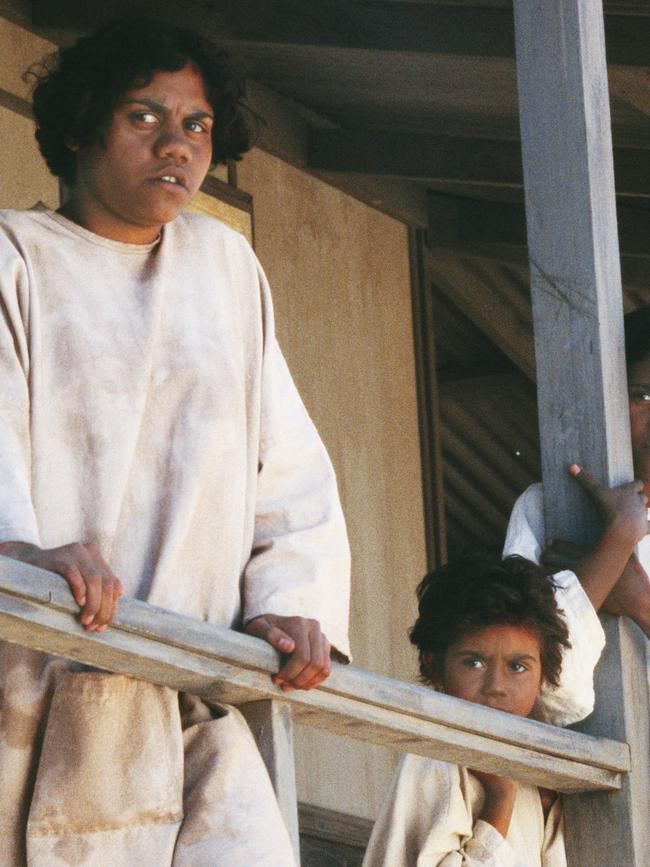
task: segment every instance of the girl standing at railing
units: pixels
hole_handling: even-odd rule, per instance
[[[569,621],[572,642],[597,646],[605,640],[597,614],[598,610],[632,619],[650,640],[650,544],[646,508],[650,494],[650,305],[625,315],[625,342],[632,453],[636,481],[612,490],[599,483],[588,470],[573,463],[568,470],[595,504],[603,525],[601,536],[591,551],[561,539],[547,540],[544,524],[542,484],[531,485],[517,500],[512,513],[505,542],[504,555],[516,553],[560,570],[555,577],[559,587],[559,602]],[[594,708],[593,690],[585,691],[585,682],[580,669],[568,664],[563,667],[561,689],[547,697],[559,724],[567,724],[588,715]],[[650,664],[648,670],[650,687]]]
[[[331,462],[295,388],[275,336],[270,288],[246,239],[214,219],[182,213],[213,164],[240,156],[251,145],[242,88],[225,54],[195,34],[157,21],[118,21],[50,57],[33,96],[38,142],[51,171],[65,180],[70,194],[58,212],[44,207],[0,213],[0,553],[63,575],[79,607],[82,627],[100,634],[110,625],[121,593],[224,627],[241,628],[285,654],[275,681],[282,690],[313,688],[329,674],[331,649],[346,655],[349,557],[346,533]],[[245,865],[287,867],[295,857],[264,765],[241,713],[132,678],[84,668],[63,659],[0,642],[0,861],[4,867],[70,864],[96,867]]]

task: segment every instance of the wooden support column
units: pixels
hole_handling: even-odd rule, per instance
[[[300,863],[298,816],[293,746],[293,725],[291,707],[287,702],[268,700],[259,700],[238,705],[239,710],[243,713],[256,740],[259,751],[266,766],[295,852],[297,865]]]
[[[432,284],[427,250],[425,230],[409,228],[409,247],[412,301],[413,328],[418,406],[426,544],[428,568],[433,569],[447,562],[447,558],[443,464],[441,448],[441,425],[440,421],[434,333]]]
[[[567,475],[567,465],[575,461],[586,465],[603,481],[613,486],[632,479],[623,336],[621,288],[602,6],[595,0],[515,0],[516,46],[530,268],[536,344],[538,391],[547,534],[588,543],[594,539],[595,517],[585,498]],[[647,865],[647,847],[650,834],[648,799],[649,772],[648,701],[643,642],[640,632],[629,622],[606,617],[607,648],[597,673],[597,707],[583,729],[629,742],[633,767],[619,794],[567,798],[567,848],[571,867],[619,864],[628,867]]]

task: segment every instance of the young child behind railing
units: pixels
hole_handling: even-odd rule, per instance
[[[608,490],[585,469],[574,464],[568,470],[592,497],[604,522],[597,545],[582,558],[577,573],[566,569],[551,576],[534,562],[515,555],[502,560],[479,555],[452,563],[428,574],[418,588],[419,616],[411,632],[411,642],[418,647],[422,680],[447,694],[504,711],[558,725],[567,725],[586,717],[594,707],[593,671],[604,646],[604,635],[597,614],[627,565],[633,562],[635,546],[648,534],[646,482],[639,480]],[[443,867],[565,867],[561,802],[555,794],[502,777],[408,754],[402,760],[373,831],[363,867]],[[511,552],[515,535],[519,543],[534,535],[529,524],[512,526],[505,549]],[[641,447],[646,440],[641,434],[650,425],[637,423],[632,406],[633,443]],[[623,574],[626,591],[639,584]],[[648,476],[635,457],[635,467],[644,480]],[[640,374],[632,368],[632,383]]]
[[[418,587],[419,615],[409,637],[418,649],[422,679],[444,693],[526,718],[534,714],[542,685],[558,685],[564,652],[570,646],[568,629],[556,600],[554,581],[540,566],[514,555],[502,561],[491,557],[467,558],[429,573]],[[364,867],[456,867],[478,865],[502,867],[565,867],[562,801],[555,793],[492,774],[410,754],[404,756],[376,823],[364,861]]]

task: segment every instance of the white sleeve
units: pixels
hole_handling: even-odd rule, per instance
[[[261,432],[253,552],[245,572],[244,622],[265,613],[317,619],[329,641],[344,655],[349,656],[348,629],[350,558],[346,529],[333,468],[324,446],[301,400],[275,337],[270,295],[264,275],[260,268],[260,279],[264,309],[265,350],[263,362]]]
[[[404,755],[402,759],[374,827],[362,867],[486,867],[521,867],[516,854],[509,842],[490,824],[480,820],[474,824],[461,790],[460,781],[462,771],[455,765],[414,755]]]
[[[571,647],[564,652],[559,687],[543,686],[533,716],[539,720],[563,727],[583,719],[593,711],[595,700],[593,684],[593,672],[605,645],[605,636],[597,614],[576,575],[571,570],[564,570],[553,575],[557,585],[556,596],[559,607],[563,612],[569,631]],[[538,563],[545,540],[545,531],[543,513],[543,492],[541,483],[530,486],[518,499],[513,509],[506,536],[503,555],[517,554]]]
[[[0,541],[15,540],[39,544],[39,535],[31,497],[30,400],[29,395],[30,364],[28,346],[29,294],[29,280],[24,262],[11,242],[0,232],[0,499]]]

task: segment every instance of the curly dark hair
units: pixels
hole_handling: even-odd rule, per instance
[[[33,109],[36,122],[36,137],[41,152],[51,172],[71,185],[75,182],[76,156],[65,143],[74,142],[83,147],[101,141],[120,98],[130,87],[147,85],[157,71],[179,71],[191,60],[203,75],[207,96],[216,116],[212,134],[212,165],[231,159],[239,159],[250,147],[259,119],[246,103],[243,80],[236,71],[227,52],[189,30],[154,20],[136,18],[116,20],[101,27],[91,35],[80,38],[74,45],[62,48],[28,70],[25,77],[38,79],[33,94]]]
[[[567,626],[555,599],[553,579],[543,568],[520,556],[512,555],[502,560],[491,554],[463,557],[427,574],[417,588],[419,615],[410,632],[410,641],[418,648],[421,678],[426,683],[436,682],[442,674],[445,653],[451,645],[463,635],[496,624],[511,624],[528,628],[539,637],[542,674],[549,684],[557,685],[561,667],[563,649],[570,647]]]

